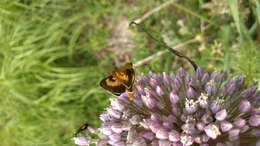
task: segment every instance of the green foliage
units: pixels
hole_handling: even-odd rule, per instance
[[[123,17],[127,17],[130,21],[134,18],[140,17],[146,12],[165,2],[148,0],[137,2],[131,1],[123,2],[118,0],[104,1],[63,0],[43,0],[39,1],[25,0],[1,0],[0,5],[0,130],[1,145],[9,146],[46,145],[72,145],[72,139],[75,129],[86,121],[98,127],[98,116],[104,109],[111,95],[99,87],[99,81],[104,77],[104,73],[113,69],[113,53],[107,54],[105,58],[99,59],[97,55],[109,42],[114,26]],[[165,41],[172,46],[182,43],[199,35],[203,36],[204,40],[184,46],[180,51],[191,57],[202,67],[209,70],[215,69],[228,71],[233,74],[245,74],[248,78],[249,83],[260,80],[260,55],[259,51],[260,31],[260,3],[255,0],[241,3],[237,0],[223,1],[231,11],[224,14],[214,14],[215,6],[212,1],[207,3],[202,0],[174,3],[150,16],[142,24],[147,28],[159,39]],[[172,72],[180,66],[189,67],[185,61],[178,59],[168,52],[163,57],[155,58],[148,64],[143,67],[136,68],[137,74],[146,73],[150,71],[163,72]],[[134,63],[152,54],[165,49],[140,32],[133,30],[134,34],[134,46],[132,51]],[[220,50],[219,54],[213,51]],[[108,70],[103,66],[108,66]],[[204,24],[206,29],[202,28]]]

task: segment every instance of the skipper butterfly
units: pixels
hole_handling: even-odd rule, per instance
[[[106,77],[100,82],[100,86],[109,91],[113,94],[117,96],[118,96],[127,91],[129,100],[133,100],[134,99],[133,86],[135,79],[135,71],[134,71],[132,63],[126,63],[126,64],[120,67],[115,69],[112,74]]]

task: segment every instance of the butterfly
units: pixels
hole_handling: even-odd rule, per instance
[[[129,100],[133,100],[134,99],[133,86],[135,79],[135,72],[133,68],[133,64],[131,63],[126,63],[126,64],[120,67],[115,69],[112,74],[106,77],[100,82],[100,86],[109,91],[113,94],[117,96],[118,96],[127,91]]]

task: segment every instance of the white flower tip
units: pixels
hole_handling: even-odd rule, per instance
[[[156,133],[156,137],[159,139],[168,139],[168,134],[167,130],[163,129],[165,128],[160,128]]]
[[[230,123],[226,121],[222,121],[224,122],[220,122],[222,123],[220,124],[222,132],[226,132],[233,128],[233,125]]]
[[[227,117],[227,113],[226,109],[224,109],[216,113],[215,117],[218,121],[222,121]]]
[[[218,135],[220,135],[221,134],[218,127],[215,125],[211,124],[207,126],[206,126],[204,130],[206,132],[207,136],[208,136],[213,139],[216,139]]]

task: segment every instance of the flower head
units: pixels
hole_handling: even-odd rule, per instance
[[[75,143],[79,145],[97,144],[101,143],[105,145],[107,143],[114,146],[123,146],[127,145],[142,146],[150,145],[155,146],[165,146],[170,145],[182,146],[199,145],[203,146],[211,145],[226,146],[232,144],[235,146],[244,145],[259,145],[260,133],[260,91],[257,91],[257,85],[249,87],[244,84],[245,77],[241,76],[235,77],[231,79],[227,79],[226,74],[218,72],[214,72],[210,74],[198,68],[196,74],[191,76],[183,69],[179,69],[174,75],[150,73],[146,75],[137,77],[137,81],[134,86],[135,97],[134,101],[129,101],[127,92],[121,95],[116,99],[112,99],[110,106],[100,116],[103,125],[95,131],[99,138],[92,138],[88,136],[84,139],[81,137],[75,138]]]

